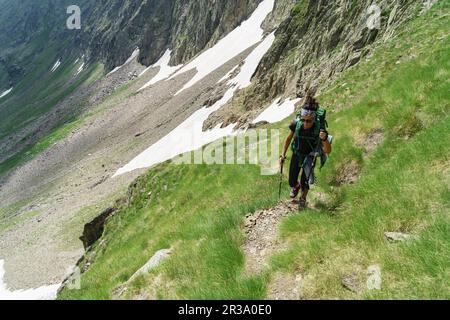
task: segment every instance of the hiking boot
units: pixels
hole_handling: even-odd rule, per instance
[[[307,205],[306,200],[302,199],[300,199],[299,202],[299,211],[305,210],[307,207]]]
[[[296,198],[300,190],[300,185],[296,186],[298,187],[293,187],[291,190],[290,197],[294,199],[295,198]]]

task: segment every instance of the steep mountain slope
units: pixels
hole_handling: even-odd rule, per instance
[[[319,89],[326,86],[344,70],[354,65],[370,54],[375,41],[386,41],[393,37],[397,29],[423,9],[423,4],[419,1],[410,0],[404,1],[389,0],[380,2],[379,25],[375,28],[370,21],[377,21],[373,18],[377,11],[371,8],[373,1],[369,0],[361,1],[315,1],[303,0],[297,2],[288,18],[284,20],[276,32],[276,40],[271,49],[261,62],[254,78],[254,86],[236,96],[234,101],[214,115],[205,126],[210,128],[222,122],[224,126],[237,121],[242,127],[262,111],[263,107],[279,96],[284,98],[298,94],[302,95],[307,85],[312,85]]]
[[[26,0],[22,1],[1,0],[0,3],[0,91],[16,86],[33,68],[40,54],[48,47],[64,41],[64,38],[70,34],[64,27],[65,25],[66,9],[70,1],[53,0],[37,1]]]
[[[0,257],[4,259],[5,275],[4,280],[10,290],[60,283],[66,275],[67,268],[73,266],[82,254],[83,245],[78,239],[85,223],[97,215],[102,207],[111,204],[142,171],[136,171],[112,179],[115,172],[148,147],[167,135],[211,101],[227,92],[232,95],[225,82],[217,83],[228,71],[248,57],[252,57],[243,80],[247,86],[260,58],[270,44],[273,36],[264,38],[264,32],[259,26],[271,8],[275,1],[265,0],[263,8],[258,10],[258,23],[246,24],[258,33],[249,44],[244,34],[236,50],[200,80],[187,90],[175,95],[195,74],[194,68],[169,80],[151,82],[170,69],[166,61],[146,68],[138,62],[139,56],[133,46],[123,48],[124,52],[135,53],[119,64],[112,64],[108,70],[114,67],[114,72],[106,72],[102,64],[95,61],[87,44],[79,47],[80,53],[71,57],[59,56],[55,47],[44,60],[25,83],[21,82],[17,87],[28,91],[30,99],[22,98],[20,91],[14,91],[0,102],[7,104],[19,99],[41,106],[40,102],[51,99],[73,81],[80,81],[79,86],[70,94],[60,101],[48,112],[15,122],[7,122],[13,126],[11,134],[3,139],[2,148],[11,152],[1,166],[2,177],[0,185]],[[12,144],[23,147],[21,141],[25,137],[31,139],[29,146],[15,156],[10,155],[17,151]],[[32,101],[33,93],[42,101]],[[54,86],[58,79],[68,80]],[[264,39],[262,50],[257,42]],[[19,124],[24,124],[22,130],[14,127]],[[256,47],[258,54],[249,56]],[[23,111],[24,118],[29,115]]]
[[[212,45],[247,18],[257,5],[260,0],[206,1],[187,2],[178,0],[126,1],[80,1],[77,5],[81,8],[82,30],[70,30],[66,29],[67,8],[72,2],[63,0],[21,1],[3,0],[0,5],[0,94],[12,89],[8,94],[0,98],[0,155],[1,174],[23,162],[26,153],[41,139],[63,124],[71,121],[87,109],[83,104],[71,102],[83,100],[86,95],[86,85],[79,88],[92,75],[98,76],[104,64],[106,73],[126,62],[136,48],[140,48],[138,60],[143,64],[150,65],[157,61],[168,48],[172,48],[172,63],[178,64],[189,60],[203,49]]]
[[[253,165],[178,165],[167,162],[149,170],[131,185],[126,198],[116,204],[116,211],[108,221],[103,236],[87,253],[79,265],[82,271],[81,290],[63,290],[60,299],[93,298],[134,298],[155,299],[178,298],[198,299],[281,298],[382,298],[448,298],[449,268],[449,192],[449,110],[450,35],[448,31],[450,6],[447,0],[436,4],[430,11],[408,15],[410,21],[397,27],[393,38],[374,43],[372,54],[363,57],[360,63],[339,75],[323,89],[319,101],[330,110],[330,129],[336,137],[333,154],[324,170],[319,173],[319,184],[315,189],[313,206],[302,214],[293,214],[281,221],[279,242],[265,262],[260,274],[247,274],[245,268],[245,218],[261,209],[270,208],[278,203],[278,176],[260,176],[260,167]],[[169,248],[172,252],[159,266],[137,277],[132,277],[157,251]],[[411,240],[403,243],[390,243],[383,234],[389,230],[411,234]],[[268,126],[287,134],[289,118],[279,123]],[[248,91],[259,89],[255,81]],[[262,248],[252,248],[263,255]]]
[[[428,12],[420,1],[382,1],[380,30],[369,30],[367,24],[369,1],[306,1],[278,0],[186,1],[178,0],[80,1],[83,29],[69,32],[65,27],[65,0],[22,1],[0,0],[0,27],[2,67],[7,73],[0,76],[0,217],[0,297],[18,293],[18,289],[45,286],[29,293],[54,290],[84,252],[79,238],[86,223],[97,217],[82,238],[87,248],[102,234],[102,219],[109,215],[102,238],[92,246],[81,261],[81,290],[64,289],[59,298],[349,298],[448,297],[448,289],[448,169],[448,142],[449,1],[440,1]],[[312,208],[301,215],[291,213],[293,205],[278,202],[278,177],[261,175],[261,165],[179,165],[160,162],[231,133],[253,121],[265,107],[280,108],[278,120],[294,111],[295,97],[311,79],[319,85],[322,103],[329,108],[330,129],[337,138],[332,159],[321,173]],[[412,234],[408,243],[389,243],[383,236],[387,230]],[[167,258],[149,273],[135,274],[152,256]],[[369,270],[371,278],[381,272],[381,291],[371,290],[365,284]],[[280,123],[264,126],[286,132],[290,117]],[[203,148],[210,157],[214,146],[230,145],[220,140]],[[262,261],[257,269],[247,268],[255,255]],[[266,242],[254,242],[253,234],[263,234]],[[190,141],[191,135],[199,133],[199,141]],[[24,9],[14,18],[14,9]],[[17,30],[19,38],[9,36]]]
[[[94,1],[82,0],[77,3],[81,10],[82,30],[67,30],[66,19],[70,16],[65,12],[72,2],[64,0],[46,0],[37,2],[30,0],[18,1],[2,0],[0,4],[0,39],[2,76],[0,84],[0,88],[8,88],[16,84],[31,71],[33,64],[48,45],[57,45],[59,55],[63,56],[84,50],[89,56],[89,60],[105,62],[108,71],[121,64],[130,56],[136,46],[141,48],[140,61],[148,66],[156,61],[168,47],[173,48],[174,54],[172,63],[178,64],[187,61],[209,45],[213,44],[225,34],[232,30],[244,20],[256,7],[261,0],[203,1],[192,2],[176,0],[126,1]]]
[[[87,28],[80,37],[80,41],[87,47],[91,55],[95,57],[100,56],[105,62],[109,70],[123,63],[131,54],[135,47],[141,48],[139,61],[146,65],[154,64],[168,48],[172,48],[173,54],[171,62],[175,65],[188,61],[206,47],[210,46],[241,23],[256,7],[260,0],[210,1],[206,0],[196,1],[164,0],[138,1],[116,1],[102,1],[92,2],[87,10],[89,14],[86,19]]]

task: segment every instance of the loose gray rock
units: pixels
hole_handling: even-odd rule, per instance
[[[151,270],[155,268],[160,265],[162,261],[168,258],[172,252],[172,248],[168,249],[164,249],[157,251],[149,261],[142,267],[131,276],[128,281],[118,287],[114,289],[112,293],[113,297],[119,298],[121,296],[126,292],[130,284],[140,276],[147,274]]]
[[[155,253],[154,255],[147,263],[131,276],[127,283],[131,283],[132,282],[138,277],[146,274],[151,270],[155,268],[164,260],[169,257],[172,251],[171,249],[162,249]]]
[[[412,235],[398,232],[385,232],[384,234],[387,239],[392,242],[402,242],[415,239],[416,238]]]
[[[368,277],[367,282],[367,289],[370,290],[380,290],[382,281],[381,274],[381,269],[379,265],[372,265],[368,267],[367,272]]]
[[[360,293],[361,291],[361,289],[357,279],[355,275],[348,275],[343,278],[341,282],[344,288],[345,288],[354,293]]]

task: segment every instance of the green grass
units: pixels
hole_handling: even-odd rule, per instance
[[[123,188],[123,190],[113,193],[91,205],[83,207],[68,220],[58,222],[62,231],[60,232],[62,239],[59,243],[58,249],[62,251],[67,251],[78,250],[80,245],[79,237],[83,232],[84,226],[98,216],[99,210],[114,206],[117,199],[120,195],[124,193],[126,188]]]
[[[73,122],[62,126],[57,129],[31,147],[23,150],[12,157],[5,161],[0,164],[0,175],[1,175],[7,172],[11,169],[16,167],[25,162],[31,159],[68,134],[77,126],[77,122]]]
[[[337,138],[332,160],[321,174],[320,185],[331,200],[321,212],[312,211],[286,219],[281,226],[282,237],[292,245],[290,250],[273,258],[273,270],[303,270],[312,279],[304,284],[303,295],[307,298],[449,298],[450,259],[446,253],[450,248],[449,228],[450,198],[448,191],[450,183],[449,163],[450,119],[449,83],[450,57],[449,35],[443,26],[448,23],[448,15],[437,19],[426,29],[406,35],[406,31],[417,28],[422,19],[411,25],[399,39],[374,55],[371,60],[345,73],[335,86],[321,97],[324,104],[338,106],[332,116],[331,127]],[[378,263],[382,269],[383,289],[379,292],[363,292],[357,296],[342,289],[341,276],[355,273],[364,280],[367,267]],[[341,168],[353,160],[361,165],[360,179],[356,185],[332,187]],[[363,160],[363,137],[375,130],[382,130],[385,141],[367,160]],[[418,235],[420,239],[410,244],[389,244],[384,237],[385,231],[399,231]],[[399,54],[405,57],[397,64]]]
[[[58,126],[51,132],[38,141],[36,144],[25,148],[0,164],[0,176],[5,173],[31,159],[55,143],[68,135],[75,129],[79,127],[86,115],[71,119]],[[76,89],[82,82],[89,82],[98,77],[99,73],[103,68],[99,65],[95,66],[87,75],[70,86],[61,93],[55,97],[51,105],[55,105],[59,101],[63,99]]]
[[[179,166],[172,164],[164,164],[141,177],[134,188],[135,197],[131,205],[123,208],[111,221],[107,226],[106,239],[108,246],[97,253],[96,262],[83,279],[83,290],[64,293],[62,299],[69,294],[76,298],[97,299],[106,299],[110,297],[110,291],[125,281],[150,258],[156,250],[173,246],[177,249],[166,269],[168,277],[180,279],[180,295],[192,298],[231,298],[237,294],[241,297],[263,298],[264,289],[261,279],[233,279],[239,272],[244,258],[239,249],[242,238],[239,229],[243,215],[262,206],[270,207],[276,203],[277,191],[266,186],[275,185],[277,180],[273,177],[261,177],[258,182],[253,178],[259,175],[260,169],[256,166]],[[110,270],[116,270],[112,273],[106,272],[106,266]],[[231,187],[227,190],[222,188],[224,184]]]
[[[28,161],[68,135],[73,131],[79,128],[88,121],[95,117],[99,117],[107,109],[113,107],[125,99],[134,94],[129,92],[129,88],[134,83],[133,81],[119,87],[99,105],[95,106],[88,111],[81,114],[74,113],[73,115],[67,117],[60,123],[49,133],[33,145],[27,147],[17,153],[0,164],[0,176],[5,174],[12,169]],[[82,76],[76,81],[67,86],[60,83],[61,77],[59,73],[63,74],[64,79],[75,72],[82,63],[74,64],[74,60],[66,63],[70,66],[64,70],[64,64],[59,67],[55,76],[56,82],[52,82],[49,87],[51,91],[56,89],[56,95],[47,93],[44,96],[48,94],[51,98],[51,102],[47,103],[45,110],[48,111],[58,103],[68,96],[82,84],[87,85],[96,81],[102,77],[104,72],[104,66],[99,63],[93,65],[83,72]],[[9,133],[19,129],[19,126],[11,125],[11,127],[4,126],[0,122],[1,128]],[[31,114],[26,115],[26,107],[24,111],[25,122],[32,122]],[[36,81],[32,76],[28,76],[24,81],[28,86],[28,82]],[[35,97],[30,100],[35,102],[39,99]]]
[[[11,94],[0,100],[1,104],[0,118],[0,138],[4,138],[18,131],[44,114],[52,110],[57,104],[76,90],[82,84],[88,84],[98,79],[103,73],[103,68],[101,64],[94,64],[86,68],[83,73],[73,80],[73,76],[82,62],[74,63],[76,57],[66,57],[60,66],[55,72],[51,73],[50,69],[59,57],[54,46],[49,46],[35,60],[35,66],[15,88]],[[52,131],[42,138],[34,145],[26,146],[0,164],[0,175],[30,159],[67,134],[73,129],[76,116],[71,116],[71,119],[67,118],[58,123]]]
[[[113,107],[131,95],[128,89],[132,84],[132,82],[122,86],[106,98],[101,104],[97,105],[80,115],[75,115],[67,119],[67,120],[41,139],[35,144],[23,150],[0,164],[0,176],[30,160],[66,137],[93,119],[99,117],[108,109]],[[109,196],[108,198],[94,206],[83,207],[72,220],[66,225],[62,226],[65,236],[63,250],[71,250],[78,245],[72,242],[77,237],[73,237],[74,233],[80,234],[83,231],[78,227],[82,226],[96,216],[96,212],[98,206],[105,205],[113,201]],[[29,205],[33,195],[29,198],[4,207],[0,203],[0,233],[1,233],[37,214],[37,212],[28,213],[23,210]],[[97,64],[88,74],[85,78],[84,84],[89,84],[99,79],[103,74],[103,65]],[[68,239],[73,239],[70,243]]]
[[[261,176],[257,166],[191,166],[166,163],[151,169],[133,185],[133,198],[129,204],[124,204],[107,225],[103,240],[88,255],[94,262],[82,278],[82,290],[62,291],[59,299],[109,299],[113,290],[128,280],[157,250],[172,247],[175,252],[162,265],[133,283],[126,297],[206,299],[257,299],[265,297],[271,277],[275,272],[303,274],[301,297],[310,299],[339,298],[348,299],[449,298],[450,269],[450,220],[450,149],[449,82],[450,54],[448,2],[439,2],[432,11],[408,24],[395,40],[382,45],[371,58],[348,70],[321,97],[322,105],[329,107],[330,129],[335,137],[334,151],[327,165],[318,175],[319,182],[312,195],[313,200],[319,191],[325,195],[325,200],[316,200],[316,209],[287,217],[281,222],[280,235],[289,248],[271,258],[270,267],[260,275],[248,277],[244,274],[244,257],[241,247],[245,238],[242,231],[245,214],[275,205],[278,200],[278,176]],[[382,288],[378,291],[363,290],[360,294],[351,293],[341,285],[343,276],[354,275],[365,288],[367,267],[379,264],[382,274]],[[384,237],[385,231],[401,231],[416,235],[419,239],[403,243],[388,243]],[[365,140],[374,130],[382,132],[383,140],[371,154],[365,154]],[[350,163],[355,163],[359,179],[351,186],[338,182]],[[290,118],[271,127],[281,128],[285,135]]]
[[[32,218],[35,217],[40,214],[40,212],[35,210],[33,210],[21,214],[17,216],[11,217],[4,221],[1,221],[0,226],[0,234],[13,228],[17,226],[23,222]]]

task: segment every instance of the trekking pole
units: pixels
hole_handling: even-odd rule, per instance
[[[307,180],[308,184],[311,177],[311,176],[314,172],[316,165],[317,161],[317,157],[318,159],[320,152],[319,154],[319,149],[321,146],[320,141],[318,141],[317,147],[315,149],[314,157],[312,163],[311,169],[307,178]]]
[[[282,161],[280,167],[280,174],[279,191],[279,200],[281,200],[281,195],[283,179],[283,173],[284,161]]]

